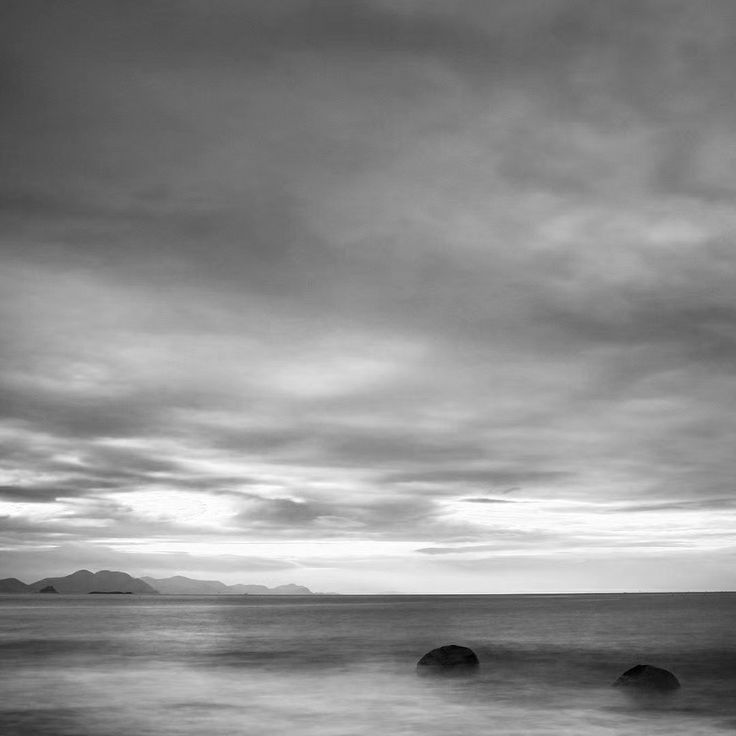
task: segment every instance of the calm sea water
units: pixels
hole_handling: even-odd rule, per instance
[[[303,736],[535,734],[656,734],[698,736],[732,733],[736,726],[736,594],[670,594],[665,595],[296,597],[0,596],[0,732],[5,736],[179,736],[299,734]],[[416,677],[415,662],[428,649],[450,642],[474,647],[483,666],[477,678],[448,680]],[[675,695],[640,701],[609,685],[622,671],[639,662],[673,669],[684,686]]]

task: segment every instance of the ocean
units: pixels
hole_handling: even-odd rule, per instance
[[[736,725],[736,593],[710,594],[531,595],[523,596],[395,596],[233,597],[0,595],[0,733],[4,736],[248,736],[294,734],[301,736],[500,735],[572,735],[651,734],[699,736],[732,733]],[[426,651],[449,642],[474,648],[482,664],[478,676],[469,678],[418,678],[415,663]],[[610,685],[620,673],[640,662],[673,670],[683,687],[672,695],[641,699]]]

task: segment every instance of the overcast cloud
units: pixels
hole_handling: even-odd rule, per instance
[[[0,576],[30,578],[112,566],[137,574],[188,574],[273,585],[293,581],[320,590],[489,592],[558,590],[723,589],[735,586],[736,344],[736,97],[736,5],[731,2],[568,0],[316,0],[122,3],[109,1],[50,3],[20,0],[3,4],[0,206],[0,408]]]

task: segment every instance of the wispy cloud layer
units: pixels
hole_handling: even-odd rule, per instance
[[[735,7],[730,3],[533,0],[518,2],[217,2],[9,4],[2,27],[3,66],[1,218],[0,325],[0,544],[11,575],[65,573],[70,565],[118,564],[138,572],[219,572],[230,581],[299,582],[321,589],[491,591],[610,588],[733,587],[736,312],[733,97]],[[678,568],[656,582],[657,565]]]

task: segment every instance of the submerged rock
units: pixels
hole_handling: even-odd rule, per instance
[[[422,675],[467,675],[475,673],[478,669],[480,664],[477,655],[469,648],[453,644],[437,647],[426,654],[417,662],[417,674]]]
[[[644,691],[672,691],[680,688],[680,683],[676,676],[668,670],[649,665],[643,665],[639,664],[624,672],[613,684],[613,686],[631,688]]]

